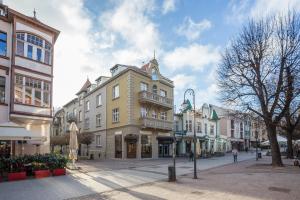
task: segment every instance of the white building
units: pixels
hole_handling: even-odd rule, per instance
[[[53,62],[53,57],[54,45],[59,33],[59,31],[41,22],[35,17],[26,16],[0,3],[0,154],[7,156],[20,154],[43,153],[49,152],[50,123],[52,120],[52,102]]]

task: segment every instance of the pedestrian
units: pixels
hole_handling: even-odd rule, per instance
[[[192,150],[190,150],[190,161],[193,161],[194,160],[194,156]]]
[[[245,148],[246,153],[248,153],[248,147]]]
[[[235,147],[232,151],[234,162],[235,164],[237,161],[238,151]]]

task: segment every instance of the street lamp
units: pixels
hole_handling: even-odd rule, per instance
[[[194,135],[194,179],[197,179],[196,157],[196,135],[195,120],[195,116],[196,112],[195,107],[195,93],[193,89],[187,89],[184,93],[184,100],[183,105],[184,107],[188,106],[186,100],[186,95],[187,93],[193,96],[193,109],[194,113],[193,118],[194,122],[193,126],[194,125],[193,131]]]

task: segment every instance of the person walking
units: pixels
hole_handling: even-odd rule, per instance
[[[194,159],[193,151],[191,149],[190,151],[190,155],[189,153],[190,161],[191,161],[195,160]]]
[[[237,162],[238,151],[235,147],[232,151],[234,162],[234,163],[238,163]]]

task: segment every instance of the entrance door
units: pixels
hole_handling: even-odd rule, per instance
[[[136,142],[128,142],[127,145],[127,158],[136,158],[136,153],[137,147]]]
[[[172,156],[170,154],[170,145],[168,144],[159,144],[159,157],[168,157]]]

